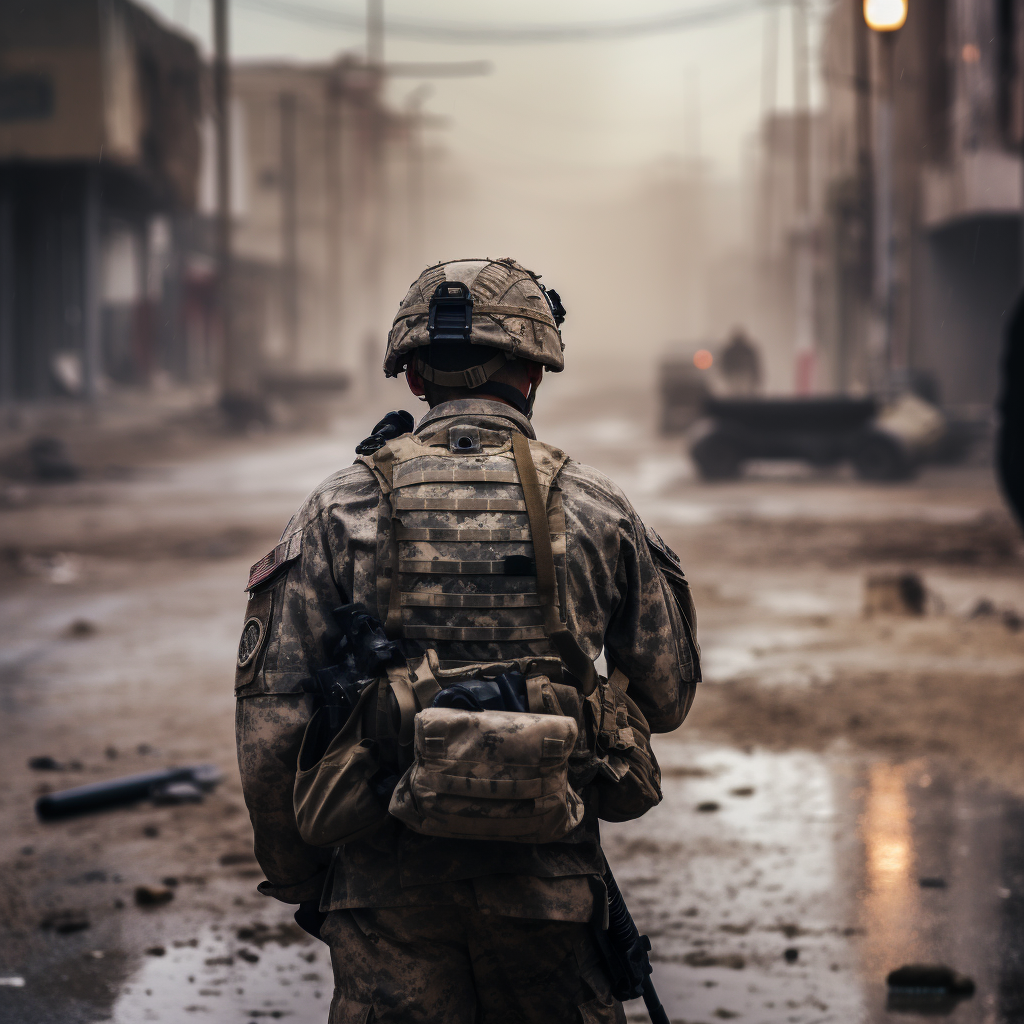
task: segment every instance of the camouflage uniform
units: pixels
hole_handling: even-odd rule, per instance
[[[586,924],[605,915],[604,866],[595,813],[589,812],[570,842],[542,845],[446,840],[416,834],[393,818],[371,837],[327,852],[304,845],[296,828],[291,800],[297,752],[312,707],[302,687],[338,641],[331,609],[353,600],[383,620],[380,580],[390,575],[391,508],[370,469],[358,463],[323,482],[292,520],[250,601],[236,679],[238,760],[255,834],[255,852],[268,878],[260,890],[290,903],[322,896],[321,909],[332,912],[322,935],[331,942],[339,981],[331,1021],[434,1021],[565,1020],[573,1005],[583,1020],[621,1020],[621,1007],[611,999]],[[700,674],[689,591],[674,554],[639,519],[620,489],[597,471],[569,460],[557,476],[566,523],[565,610],[567,624],[591,659],[604,653],[630,680],[629,693],[657,733],[676,729],[689,709]],[[420,435],[458,424],[535,437],[528,418],[503,403],[477,398],[441,403],[425,416],[415,432]],[[483,992],[505,971],[501,1000]],[[477,659],[482,651],[455,651],[446,656]]]

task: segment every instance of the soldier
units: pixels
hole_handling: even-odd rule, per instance
[[[423,835],[391,816],[369,835],[327,851],[303,843],[292,802],[297,753],[312,710],[305,681],[322,666],[339,637],[332,609],[359,601],[397,637],[414,638],[437,653],[441,667],[562,655],[565,681],[579,683],[602,652],[635,703],[631,725],[666,733],[683,723],[700,677],[692,601],[676,555],[639,518],[620,489],[602,474],[537,441],[529,418],[544,371],[562,371],[561,300],[530,271],[508,259],[452,261],[427,269],[413,285],[395,318],[383,369],[391,377],[404,370],[410,390],[431,406],[412,434],[326,479],[293,517],[276,549],[254,567],[236,677],[238,759],[259,862],[267,877],[259,891],[288,903],[318,902],[324,917],[318,934],[331,946],[336,984],[331,1024],[625,1021],[621,1005],[613,998],[592,928],[608,914],[595,801],[586,798],[582,822],[559,842],[471,841]],[[546,487],[557,638],[539,596],[541,570],[512,453],[526,444]],[[500,470],[473,471],[467,456]]]

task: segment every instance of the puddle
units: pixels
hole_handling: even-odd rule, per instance
[[[665,801],[639,823],[602,826],[609,859],[638,924],[653,939],[654,980],[671,1019],[706,1024],[723,1018],[792,1024],[893,1024],[936,1015],[956,1024],[1016,1024],[1024,1019],[1024,802],[983,783],[969,781],[935,758],[899,764],[842,756],[738,751],[665,739],[656,745],[664,771]],[[884,981],[889,972],[914,963],[941,964],[974,980],[973,997],[920,1003],[890,997]],[[641,1003],[628,1005],[629,1020],[646,1020]]]
[[[602,826],[609,859],[638,924],[652,939],[655,961],[654,980],[671,1019],[702,1023],[729,1018],[802,1024],[827,1020],[848,1023],[864,1019],[864,1002],[856,970],[857,951],[849,933],[857,926],[857,908],[844,876],[843,858],[837,844],[841,816],[833,772],[823,759],[806,753],[778,754],[689,745],[671,739],[657,743],[664,774],[665,801],[640,822]],[[630,1020],[644,1020],[642,1003],[627,1006]],[[795,963],[787,961],[786,950],[797,950]]]
[[[218,1022],[287,1019],[303,1022],[325,1021],[333,990],[333,976],[327,946],[299,933],[298,941],[292,941],[291,929],[285,932],[285,944],[264,938],[277,930],[238,938],[238,928],[205,928],[193,939],[166,944],[164,956],[146,955],[140,968],[123,987],[111,1011],[113,1024],[139,1024],[150,1021],[172,1024],[209,1020]]]

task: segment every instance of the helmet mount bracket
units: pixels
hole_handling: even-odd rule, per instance
[[[428,333],[431,344],[448,342],[469,343],[472,330],[473,298],[468,286],[461,282],[446,281],[438,285],[430,301],[428,315]]]

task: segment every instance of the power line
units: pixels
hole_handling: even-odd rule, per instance
[[[747,14],[767,7],[780,6],[788,0],[720,0],[712,5],[690,8],[644,18],[610,22],[489,24],[484,23],[430,22],[415,20],[388,20],[384,26],[387,37],[459,44],[521,45],[525,44],[587,42],[605,40],[615,41],[649,35],[690,30]],[[297,0],[234,0],[237,6],[287,19],[344,31],[366,32],[366,13],[334,9]]]

